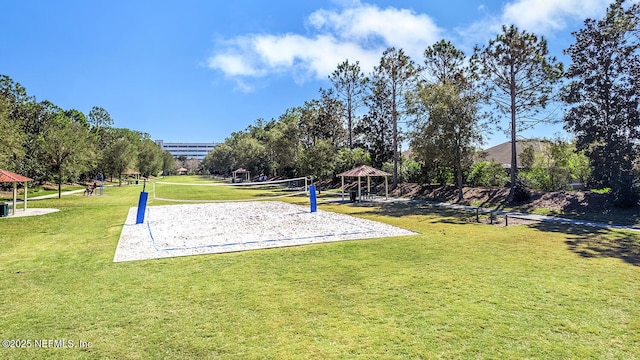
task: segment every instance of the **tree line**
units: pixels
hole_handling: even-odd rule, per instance
[[[0,75],[0,167],[31,178],[40,183],[48,181],[57,183],[60,193],[62,183],[88,181],[104,178],[119,179],[126,170],[138,170],[143,176],[156,175],[161,171],[173,168],[175,161],[170,153],[165,152],[145,133],[114,127],[110,114],[103,108],[95,106],[86,115],[77,109],[65,110],[48,101],[37,101],[35,97],[28,95],[25,88],[6,75]]]
[[[640,5],[629,0],[616,0],[609,7],[602,20],[586,19],[583,28],[573,33],[576,42],[563,51],[573,62],[566,68],[549,53],[546,39],[512,26],[503,26],[501,33],[483,46],[477,46],[469,57],[445,39],[425,49],[422,63],[417,63],[400,49],[391,47],[384,51],[378,65],[368,74],[364,74],[358,61],[344,60],[329,77],[332,87],[320,90],[319,98],[289,109],[277,118],[268,121],[260,119],[243,131],[235,132],[207,156],[202,166],[211,173],[226,174],[239,167],[270,175],[313,175],[317,177],[328,177],[363,162],[393,173],[393,184],[409,179],[425,182],[451,182],[456,184],[461,198],[463,184],[474,184],[475,180],[495,176],[481,175],[496,166],[489,164],[478,165],[478,151],[485,136],[493,131],[506,131],[512,140],[509,181],[511,198],[520,196],[529,187],[548,189],[561,188],[572,181],[587,181],[590,186],[611,189],[618,206],[633,206],[638,202],[638,105],[640,68],[638,20]],[[551,148],[519,171],[516,155],[516,141],[523,131],[541,123],[560,121],[575,138],[572,142],[549,141]],[[412,159],[404,159],[400,154],[408,142]],[[565,108],[561,116],[550,111],[550,105]],[[500,128],[498,119],[508,119],[508,127]]]

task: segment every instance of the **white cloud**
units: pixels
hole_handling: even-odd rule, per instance
[[[472,51],[474,46],[478,44],[483,45],[500,33],[502,26],[514,24],[520,29],[550,38],[558,34],[567,34],[568,29],[572,30],[580,28],[585,18],[601,18],[605,13],[610,0],[515,0],[505,4],[499,13],[492,14],[487,12],[487,7],[483,6],[478,8],[479,20],[463,28],[456,28],[457,38],[456,45],[467,52]]]
[[[610,2],[609,0],[516,0],[515,2],[509,3],[504,7],[501,21],[506,24],[513,24],[530,32],[545,34],[553,31],[562,30],[567,27],[567,21],[581,21],[589,17],[599,17],[605,10]]]
[[[383,51],[388,47],[401,48],[417,62],[421,62],[424,49],[442,38],[449,38],[468,54],[475,44],[483,44],[500,32],[502,24],[514,24],[524,30],[541,35],[549,36],[589,17],[601,18],[610,0],[513,0],[505,4],[499,13],[489,14],[487,6],[479,5],[477,9],[479,20],[464,28],[455,29],[459,39],[454,39],[436,24],[428,15],[411,10],[392,7],[382,8],[376,5],[364,4],[356,0],[333,0],[340,7],[336,9],[318,9],[306,18],[307,34],[247,34],[227,39],[218,39],[218,47],[207,63],[209,68],[217,70],[237,81],[237,88],[243,91],[251,91],[250,80],[272,74],[285,74],[293,77],[296,82],[304,82],[313,78],[324,79],[344,60],[359,61],[364,72],[370,72],[379,61]]]
[[[344,39],[356,40],[364,44],[369,42],[380,43],[401,48],[407,53],[414,56],[421,56],[425,48],[442,38],[442,32],[427,14],[417,14],[410,10],[391,8],[383,9],[370,5],[361,5],[357,7],[346,9],[341,12],[318,10],[309,16],[309,22],[319,29],[327,29],[333,33],[338,34]]]
[[[424,49],[442,37],[442,32],[428,16],[404,9],[389,8],[383,9],[376,6],[352,2],[351,5],[338,11],[320,9],[310,15],[307,20],[311,35],[307,36],[296,34],[253,34],[240,36],[219,42],[219,48],[207,61],[209,67],[220,71],[232,78],[258,77],[275,73],[291,73],[297,82],[303,82],[311,78],[325,79],[343,60],[348,59],[352,62],[359,61],[364,72],[368,72],[378,63],[384,49],[391,46],[401,48],[416,61],[420,61]],[[238,83],[240,88],[248,88],[245,83]]]

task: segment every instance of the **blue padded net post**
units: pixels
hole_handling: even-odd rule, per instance
[[[316,188],[314,184],[313,184],[309,187],[310,201],[310,212],[312,213],[317,212],[317,207],[316,192]]]
[[[137,211],[136,224],[140,224],[144,222],[144,218],[145,214],[147,201],[148,197],[148,192],[143,192],[140,193],[140,196]]]

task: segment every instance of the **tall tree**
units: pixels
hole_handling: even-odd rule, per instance
[[[162,171],[163,175],[167,175],[172,171],[176,169],[175,167],[174,169],[175,162],[175,158],[169,151],[165,150],[163,151],[162,152]],[[210,150],[210,152],[207,156],[212,152]]]
[[[512,24],[509,28],[503,25],[502,32],[485,47],[476,47],[472,62],[479,70],[484,79],[483,86],[498,111],[510,116],[509,129],[511,140],[511,188],[510,197],[514,195],[517,173],[517,165],[516,148],[517,134],[524,129],[547,119],[538,118],[542,109],[546,108],[555,85],[563,75],[563,66],[553,57],[549,57],[546,40],[526,31],[520,31]]]
[[[603,20],[586,19],[584,28],[574,33],[575,42],[564,52],[573,58],[566,75],[571,81],[563,95],[563,100],[572,107],[564,116],[565,128],[576,135],[576,145],[579,150],[584,150],[590,161],[593,168],[592,176],[596,185],[612,188],[616,204],[620,206],[635,206],[639,197],[634,190],[634,164],[639,153],[638,141],[640,137],[640,112],[639,107],[640,85],[640,41],[638,37],[640,6],[637,2],[617,0],[610,6]]]
[[[0,168],[10,168],[12,171],[14,166],[8,166],[15,159],[22,158],[24,154],[24,151],[22,147],[23,134],[20,130],[18,122],[11,120],[9,116],[10,110],[10,105],[4,98],[0,96]]]
[[[208,171],[213,174],[218,174],[226,176],[231,174],[234,169],[235,163],[233,148],[229,144],[227,140],[217,146],[207,154],[203,161],[203,164]],[[170,167],[164,166],[168,169]]]
[[[353,133],[355,114],[358,108],[363,105],[366,92],[366,85],[368,80],[362,72],[358,61],[351,63],[347,60],[337,65],[337,68],[329,77],[335,89],[335,96],[343,105],[347,126],[347,144],[349,149],[353,149]]]
[[[373,76],[370,84],[371,88],[371,92],[365,99],[365,103],[368,109],[368,113],[363,117],[361,122],[355,128],[356,133],[362,134],[363,144],[370,154],[372,167],[381,168],[384,163],[392,159],[394,155],[392,147],[392,133],[391,104],[390,97],[388,93],[389,90],[383,80]]]
[[[87,159],[91,156],[91,145],[89,141],[89,134],[88,129],[78,122],[73,121],[71,118],[67,117],[63,111],[59,111],[54,118],[47,122],[39,141],[42,152],[43,159],[51,166],[51,170],[57,175],[56,182],[58,186],[58,197],[61,198],[61,186],[64,181],[66,176],[77,174],[86,170]]]
[[[163,158],[162,160],[163,153],[162,149],[153,141],[149,139],[145,139],[139,144],[138,153],[138,169],[144,177],[148,177],[151,175],[155,176],[162,170],[163,164]]]
[[[48,124],[61,114],[62,109],[48,101],[37,102],[33,99],[20,107],[21,121],[21,129],[25,135],[23,145],[25,156],[19,163],[19,171],[27,176],[32,178],[37,181],[46,181],[51,170],[44,154],[41,140],[42,136],[47,130]]]
[[[288,110],[278,118],[278,120],[270,130],[266,146],[271,165],[270,173],[273,175],[281,175],[292,176],[297,175],[298,163],[302,153],[302,145],[300,140],[302,131],[300,127],[300,112],[298,108],[288,109]]]
[[[411,138],[412,148],[423,163],[434,161],[440,165],[454,170],[458,192],[458,200],[463,198],[463,170],[471,165],[475,146],[482,143],[483,117],[480,108],[481,97],[474,85],[477,77],[472,68],[465,66],[465,54],[447,41],[443,40],[424,50],[427,80],[420,84],[418,94],[418,114],[423,114],[427,116],[417,116]]]
[[[101,107],[93,106],[88,115],[88,120],[90,124],[94,127],[101,128],[112,127],[113,121],[108,111]]]
[[[109,175],[113,178],[114,174],[119,180],[119,185],[121,185],[121,174],[131,168],[136,166],[138,154],[138,144],[140,140],[140,134],[125,128],[108,128],[107,134],[111,140],[106,148],[102,149],[103,154],[102,156],[105,175]]]
[[[416,89],[417,81],[417,76],[420,68],[406,55],[402,49],[397,49],[392,47],[384,51],[381,59],[379,65],[375,67],[373,77],[376,78],[376,86],[383,86],[387,90],[381,93],[388,96],[392,135],[391,144],[393,151],[393,187],[397,186],[398,182],[398,173],[399,151],[401,132],[400,124],[407,114],[407,95]]]

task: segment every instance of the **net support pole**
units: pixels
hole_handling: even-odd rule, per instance
[[[317,212],[317,205],[316,192],[316,188],[314,184],[312,184],[309,189],[310,201],[310,212],[312,213]]]
[[[304,179],[305,183],[305,188],[304,186],[305,192],[309,192],[310,191],[308,187],[308,183],[306,175]]]
[[[148,193],[143,191],[140,194],[137,211],[136,224],[141,224],[144,222],[144,218],[148,196]]]

